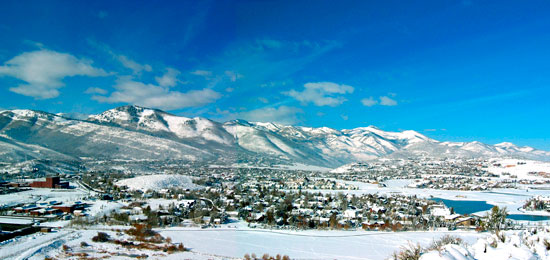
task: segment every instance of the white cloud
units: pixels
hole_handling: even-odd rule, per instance
[[[286,106],[281,106],[277,108],[269,107],[261,108],[245,112],[238,113],[238,117],[242,118],[249,121],[260,122],[273,122],[283,124],[288,124],[290,125],[295,124],[301,121],[298,116],[298,115],[303,113],[303,110],[299,108]]]
[[[147,84],[135,81],[128,77],[118,78],[117,83],[114,87],[117,90],[109,96],[93,96],[92,99],[106,103],[126,103],[168,110],[172,110],[190,107],[199,107],[214,102],[222,96],[219,93],[210,89],[206,88],[199,90],[191,90],[187,92],[172,91],[167,87],[159,86],[152,84]]]
[[[269,100],[266,98],[262,97],[258,97],[258,100],[263,103],[265,104],[269,103]]]
[[[385,96],[381,96],[380,99],[380,105],[387,106],[395,106],[397,105],[397,101],[389,97]]]
[[[108,93],[108,91],[104,89],[95,87],[91,87],[89,88],[83,93],[88,94],[97,94],[104,95]]]
[[[92,66],[92,61],[85,59],[79,59],[70,54],[57,52],[43,49],[41,50],[23,53],[5,62],[3,66],[0,66],[0,76],[9,76],[14,77],[27,83],[9,89],[10,91],[37,99],[48,99],[56,97],[60,94],[58,89],[65,85],[62,80],[66,77],[77,76],[88,76],[92,77],[109,75],[103,70]]]
[[[341,104],[347,100],[341,95],[353,93],[354,89],[352,86],[342,84],[338,84],[330,82],[318,82],[316,83],[306,83],[304,86],[305,89],[302,91],[291,90],[283,93],[294,98],[299,101],[303,103],[313,103],[317,106],[337,106]]]
[[[365,98],[361,100],[361,103],[365,106],[370,107],[375,105],[379,102],[372,97],[368,97],[370,98]]]
[[[111,53],[123,66],[132,70],[134,75],[135,74],[139,74],[143,71],[150,72],[152,71],[152,67],[150,65],[146,64],[140,64],[133,60],[123,55],[118,55],[111,52]]]
[[[371,107],[375,105],[390,106],[395,106],[399,103],[397,101],[387,96],[380,96],[377,100],[372,97],[362,99],[361,102],[364,106]],[[391,93],[389,94],[393,97],[396,96],[395,94]]]
[[[147,64],[141,64],[127,57],[127,56],[116,53],[109,45],[97,42],[93,40],[89,39],[88,42],[91,46],[108,54],[113,59],[121,63],[122,66],[131,70],[134,75],[140,75],[143,71],[148,72],[152,72],[152,67]]]
[[[242,75],[233,71],[225,71],[225,75],[228,77],[231,82],[233,82],[238,81],[236,80],[242,78]]]
[[[212,76],[212,71],[202,70],[197,70],[190,72],[191,74],[204,77],[207,78]]]
[[[179,81],[177,78],[181,73],[177,70],[172,68],[167,68],[165,74],[161,77],[155,77],[155,79],[160,86],[167,87],[171,87],[176,86]]]

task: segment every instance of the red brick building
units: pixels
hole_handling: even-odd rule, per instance
[[[69,183],[67,182],[60,182],[60,177],[47,177],[45,181],[35,181],[30,184],[31,187],[36,188],[69,188]]]

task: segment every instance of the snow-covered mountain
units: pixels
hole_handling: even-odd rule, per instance
[[[477,142],[460,143],[456,142],[440,142],[429,138],[415,131],[391,132],[384,131],[372,126],[341,130],[324,127],[317,128],[283,125],[272,123],[256,123],[238,120],[221,123],[200,117],[190,118],[178,116],[163,111],[135,106],[123,106],[80,120],[39,111],[27,110],[8,110],[0,112],[0,145],[3,149],[0,155],[0,161],[16,161],[25,158],[72,159],[77,160],[84,159],[166,160],[211,161],[259,163],[300,163],[320,166],[333,167],[353,162],[362,162],[385,156],[407,157],[424,156],[439,157],[512,157],[542,160],[550,160],[550,153],[529,147],[519,147],[509,143],[490,145]]]
[[[0,112],[0,128],[1,144],[13,144],[22,149],[31,146],[36,150],[53,151],[76,160],[83,157],[99,159],[135,159],[146,160],[175,159],[196,160],[215,156],[210,151],[194,147],[183,142],[175,142],[170,139],[136,131],[130,131],[120,127],[88,121],[72,119],[40,111],[26,110],[13,110]],[[63,159],[58,156],[51,156],[40,152],[44,158],[53,159]],[[36,152],[37,157],[40,158]]]
[[[232,136],[224,130],[222,124],[201,117],[190,118],[173,115],[160,110],[146,108],[135,106],[124,106],[106,111],[98,115],[93,115],[88,118],[88,121],[93,122],[120,127],[134,131],[141,131],[153,134],[158,134],[183,139],[194,139],[204,143],[209,141],[227,145],[231,145],[234,141]]]

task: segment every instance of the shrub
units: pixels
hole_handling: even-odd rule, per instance
[[[550,251],[550,241],[548,239],[544,239],[543,243],[546,248],[547,251]]]
[[[153,237],[159,234],[156,233],[156,232],[151,229],[151,225],[141,224],[134,224],[132,228],[129,229],[125,232],[129,235],[135,236],[137,240],[142,241],[146,240],[147,237]]]
[[[285,260],[290,260],[290,257],[286,255],[282,256],[279,254],[278,254],[275,256],[271,256],[268,254],[263,254],[261,258],[258,258],[255,253],[251,254],[253,255],[245,254],[243,258],[246,260]]]
[[[431,244],[427,249],[427,251],[435,250],[440,251],[443,246],[450,244],[460,245],[464,242],[463,241],[461,238],[454,236],[449,235],[445,235],[438,240],[434,240]]]
[[[489,244],[491,247],[496,248],[498,245],[498,241],[495,239],[493,239]]]
[[[92,241],[97,242],[108,242],[110,240],[110,236],[106,233],[102,232],[98,232],[97,235],[92,238]]]
[[[504,233],[500,232],[497,231],[496,234],[497,238],[503,243],[506,241],[506,237]]]
[[[90,224],[94,224],[86,217],[78,217],[74,218],[70,221],[69,226],[78,226],[82,227],[92,225]]]
[[[184,252],[182,251],[187,251],[187,250],[183,245],[181,242],[178,246],[178,251]]]
[[[83,240],[80,244],[81,247],[87,247],[90,245],[88,244],[84,241]]]
[[[419,244],[414,245],[410,243],[408,244],[410,245],[402,247],[401,251],[393,254],[393,259],[396,260],[419,260],[423,250]]]

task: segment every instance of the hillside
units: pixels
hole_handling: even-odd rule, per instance
[[[80,120],[44,112],[31,110],[8,110],[0,112],[0,147],[2,147],[2,162],[17,162],[30,159],[77,160],[101,159],[116,160],[151,160],[155,161],[170,160],[236,163],[288,164],[297,163],[328,167],[336,167],[347,163],[362,162],[385,156],[398,157],[497,157],[541,160],[550,161],[550,152],[538,150],[530,147],[519,147],[510,143],[491,145],[475,142],[442,142],[431,139],[415,131],[392,132],[384,131],[373,126],[339,130],[326,127],[317,128],[235,120],[223,123],[199,117],[190,118],[178,116],[159,110],[133,106],[123,106]]]

